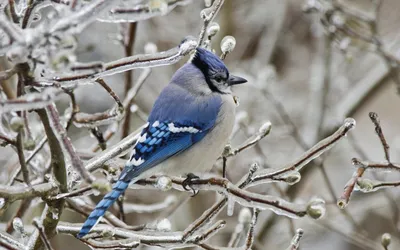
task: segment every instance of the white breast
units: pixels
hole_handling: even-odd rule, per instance
[[[232,132],[234,124],[236,103],[235,105],[232,95],[222,95],[222,105],[214,128],[199,142],[187,150],[165,161],[142,174],[138,179],[160,174],[172,176],[183,175],[190,173],[203,173],[210,170],[217,159],[221,154],[225,146],[229,141],[229,137]]]

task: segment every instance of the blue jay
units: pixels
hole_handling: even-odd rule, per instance
[[[169,84],[165,87],[156,101],[149,116],[148,121],[133,149],[131,155],[113,188],[97,205],[83,225],[77,237],[80,238],[86,235],[116,200],[127,188],[129,183],[158,174],[170,175],[189,174],[210,170],[227,143],[233,128],[236,105],[231,90],[231,86],[247,82],[244,78],[231,75],[223,62],[213,53],[203,48],[197,48],[192,60],[180,68],[173,76]]]

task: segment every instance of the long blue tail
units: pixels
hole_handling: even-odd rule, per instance
[[[80,231],[77,236],[77,238],[81,238],[87,234],[88,234],[90,230],[94,227],[98,220],[104,215],[106,211],[128,187],[129,183],[122,180],[120,180],[115,183],[111,192],[109,193],[100,201],[84,223]]]

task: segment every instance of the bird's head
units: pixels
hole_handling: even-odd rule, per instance
[[[197,68],[201,70],[211,91],[216,92],[223,94],[230,93],[230,88],[232,85],[241,84],[247,82],[247,80],[243,78],[230,74],[223,61],[213,53],[203,48],[198,47],[192,60],[192,64],[194,64]]]

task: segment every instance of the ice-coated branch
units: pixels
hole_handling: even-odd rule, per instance
[[[192,180],[192,187],[197,190],[201,190],[214,191],[223,194],[226,198],[216,203],[213,207],[206,211],[207,214],[216,215],[225,204],[226,206],[227,198],[243,206],[251,208],[256,208],[262,210],[270,210],[280,215],[287,216],[291,218],[300,218],[310,214],[310,206],[306,204],[294,204],[286,201],[280,198],[268,195],[263,195],[244,190],[241,185],[238,186],[223,178],[214,177],[212,178]],[[185,178],[179,178],[175,177],[171,179],[171,183],[167,186],[180,191],[185,191],[182,185]],[[133,186],[133,188],[139,185],[148,185],[157,187],[158,182],[155,178],[137,181]],[[199,223],[196,221],[193,225],[202,224],[209,218],[203,220]],[[193,232],[185,232],[185,237],[187,237]],[[318,218],[318,216],[311,216],[314,218]],[[192,229],[192,226],[187,228]],[[196,225],[193,229],[198,227]]]
[[[202,19],[203,19],[203,26],[200,32],[198,40],[198,46],[202,46],[203,43],[205,38],[206,32],[210,23],[211,23],[221,8],[224,2],[224,0],[215,0],[212,6],[208,8],[202,10],[200,14]]]
[[[13,145],[17,144],[16,143],[14,139],[12,139],[6,135],[0,133],[0,146],[4,146],[8,144]]]
[[[8,186],[0,185],[0,198],[6,199],[8,202],[12,202],[17,200],[36,197],[42,196],[43,197],[49,196],[51,193],[56,192],[58,188],[55,184],[51,183],[45,183],[41,184],[38,184],[31,187],[23,186],[24,185],[16,186]]]
[[[111,88],[102,78],[98,78],[97,80],[96,78],[96,83],[100,84],[110,95],[115,101],[119,108],[123,109],[124,107],[119,98],[116,94]]]
[[[270,173],[266,172],[270,170],[262,170],[258,171],[258,165],[253,165],[249,172],[238,184],[238,188],[242,189],[253,185],[253,182],[258,181],[258,184],[264,183],[266,179],[269,180],[275,177],[281,176],[297,170],[299,170],[309,162],[317,157],[324,152],[328,150],[338,143],[338,141],[344,137],[355,125],[355,121],[350,118],[345,120],[343,125],[332,135],[318,143],[291,164],[281,169]],[[229,199],[225,197],[215,203],[212,207],[207,210],[193,223],[184,231],[184,238],[188,237],[201,228],[216,216],[226,205]],[[315,213],[316,217],[320,216],[322,211],[318,205],[316,209],[309,210],[310,214]],[[299,180],[299,175],[294,178]],[[309,209],[314,207],[312,206],[308,206]]]
[[[112,124],[113,123],[117,121],[119,121],[123,118],[124,110],[124,109],[119,107],[115,107],[105,111],[92,114],[81,112],[76,113],[74,117],[73,122],[76,127],[80,127],[95,128],[99,126]]]
[[[1,72],[0,73],[0,81],[2,81],[6,80],[10,78],[17,73],[17,71],[15,67],[12,68]]]
[[[358,159],[359,158],[353,158],[352,161],[355,166],[364,168],[366,170],[386,171],[395,171],[400,172],[400,164],[396,163],[380,162],[363,161]]]
[[[13,0],[8,0],[8,4],[11,17],[11,18],[14,23],[18,23],[19,19],[19,18],[16,12],[15,5],[15,1]]]
[[[33,224],[36,228],[38,231],[43,244],[44,244],[47,250],[53,250],[53,247],[52,247],[50,242],[46,234],[42,224],[37,220],[35,220],[34,219]]]
[[[369,115],[369,116],[375,127],[375,131],[379,138],[383,147],[384,152],[385,156],[385,158],[390,164],[390,155],[389,148],[390,148],[386,140],[381,127],[379,119],[378,114],[374,112],[370,112]]]
[[[308,150],[292,163],[283,168],[278,170],[271,173],[269,169],[263,170],[255,174],[251,183],[252,186],[267,179],[267,180],[272,178],[277,177],[292,171],[296,171],[298,172],[307,164],[322,154],[330,149],[338,143],[341,139],[345,137],[347,133],[355,127],[355,120],[351,118],[347,118],[339,129],[330,136],[322,140]]]
[[[15,24],[9,21],[7,17],[6,17],[4,13],[0,14],[0,29],[1,29],[9,36],[10,40],[14,41],[20,44],[24,43],[24,39],[20,28]]]
[[[50,88],[46,88],[43,92],[39,93],[29,93],[14,99],[6,100],[0,100],[0,108],[2,112],[22,111],[26,111],[43,108],[50,104],[58,99],[60,95],[63,91]]]
[[[230,157],[234,156],[238,154],[244,150],[250,147],[251,147],[257,143],[270,133],[272,127],[271,122],[267,121],[269,122],[264,123],[259,129],[257,133],[248,139],[241,145],[237,148],[230,151],[226,156],[226,157]]]
[[[89,216],[90,212],[94,210],[94,207],[87,204],[83,199],[79,198],[71,198],[66,200],[69,208],[80,214],[84,215],[85,217]],[[106,222],[106,223],[116,227],[122,228],[124,229],[138,231],[136,230],[141,230],[145,227],[142,225],[136,226],[132,226],[128,225],[110,212],[108,211],[107,211],[101,221]]]
[[[356,189],[365,192],[371,192],[376,191],[382,188],[395,187],[399,186],[400,182],[386,182],[374,181],[367,179],[362,179],[362,177],[367,170],[388,171],[396,171],[400,172],[400,164],[393,163],[390,161],[390,157],[389,146],[386,140],[381,127],[378,116],[375,112],[369,112],[369,117],[374,125],[375,127],[375,131],[379,138],[383,149],[386,162],[376,162],[366,161],[355,158],[352,159],[352,164],[357,167],[349,181],[345,185],[343,193],[337,200],[337,205],[342,209],[346,207],[354,190]]]
[[[240,243],[242,236],[244,236],[250,225],[251,221],[251,210],[248,208],[242,208],[238,216],[238,223],[235,228],[231,236],[230,240],[228,244],[228,247],[232,248],[233,247],[237,247]]]
[[[249,229],[248,231],[246,240],[244,249],[247,250],[251,250],[252,246],[254,242],[255,226],[256,226],[259,213],[259,210],[255,208],[253,209],[253,213]]]
[[[400,185],[400,181],[394,182],[388,182],[374,181],[369,179],[359,178],[358,177],[357,184],[358,190],[365,193],[372,192],[376,191],[380,189],[387,188],[399,187]]]
[[[130,249],[137,248],[140,244],[140,242],[135,238],[126,238],[128,239],[120,240],[110,240],[100,241],[92,239],[84,240],[82,241],[85,243],[89,246],[95,249]]]
[[[90,174],[85,168],[81,160],[77,154],[75,149],[70,139],[67,135],[65,128],[61,125],[60,118],[57,110],[54,104],[53,104],[46,107],[46,111],[50,121],[50,123],[55,132],[58,139],[65,149],[72,162],[73,167],[77,170],[86,182],[92,183],[95,177]]]
[[[49,80],[63,83],[81,81],[86,79],[87,80],[92,81],[92,79],[100,78],[111,75],[139,68],[145,68],[154,67],[173,64],[177,62],[196,48],[197,42],[191,38],[187,38],[177,47],[171,49],[166,51],[150,54],[136,55],[128,57],[122,58],[118,60],[110,62],[104,64],[102,68],[103,70],[97,73],[84,74],[80,75],[58,76]]]
[[[218,221],[199,234],[192,237],[187,241],[184,241],[182,237],[182,232],[172,232],[150,231],[139,231],[137,232],[125,229],[113,227],[108,225],[100,224],[95,227],[91,230],[91,234],[83,238],[83,241],[87,241],[91,237],[98,235],[108,235],[124,239],[130,239],[143,245],[173,248],[177,248],[195,246],[200,244],[207,240],[224,227],[226,223],[223,221]],[[76,235],[79,231],[82,225],[83,224],[76,224],[60,222],[56,229],[60,233]],[[132,242],[125,240],[121,240],[124,244],[120,244],[116,241],[105,243],[107,245],[111,244],[114,246],[118,245],[118,248],[127,249],[131,249],[133,244]],[[97,246],[103,246],[103,242],[91,241],[89,245],[95,244]]]
[[[165,1],[161,1],[154,3],[149,2],[144,4],[140,4],[133,6],[117,6],[112,8],[106,14],[101,16],[96,19],[103,22],[119,23],[120,22],[126,23],[127,22],[136,22],[148,19],[157,16],[162,16],[167,14],[171,11],[178,6],[183,6],[188,4],[192,2],[192,0],[169,0]]]
[[[77,33],[81,32],[84,27],[85,27],[93,21],[97,19],[95,13],[99,13],[107,7],[112,4],[112,1],[102,0],[95,0],[97,1],[92,1],[79,10],[72,12],[72,14],[68,15],[60,19],[49,29],[49,34],[66,31],[72,33]]]
[[[285,250],[295,250],[299,249],[301,237],[302,239],[304,232],[301,228],[299,229],[297,229],[296,234],[291,241],[290,246]]]
[[[358,169],[354,172],[352,177],[351,178],[347,183],[344,188],[344,191],[340,198],[338,199],[337,204],[342,209],[346,207],[350,199],[350,197],[356,185],[359,178],[362,177],[365,171],[365,168],[356,168]]]
[[[14,237],[4,232],[0,232],[0,246],[2,246],[8,249],[17,250],[23,250],[27,249],[25,245],[22,243],[21,243],[16,239],[14,239]]]
[[[24,181],[30,188],[31,184],[29,176],[29,172],[25,159],[24,150],[23,139],[23,135],[21,131],[20,131],[17,136],[16,144],[18,156]]]

